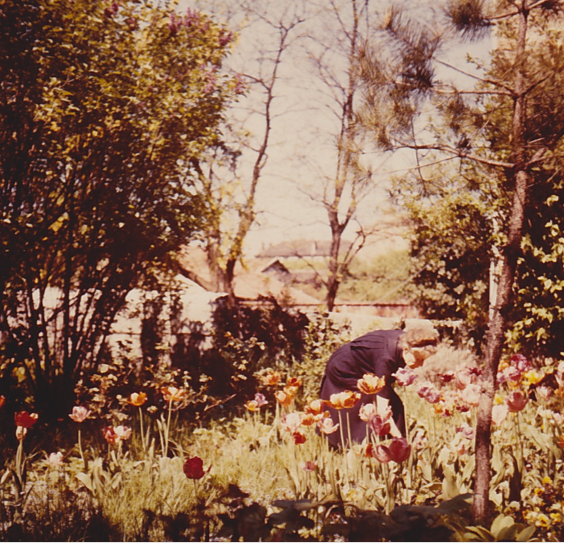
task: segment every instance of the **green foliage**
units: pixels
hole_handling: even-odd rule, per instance
[[[389,75],[404,69],[393,55],[366,65],[366,80],[374,78],[384,86],[367,89],[367,127],[386,132],[381,138],[398,146],[417,148],[428,154],[419,164],[430,163],[396,181],[394,192],[399,203],[408,210],[413,223],[412,251],[414,280],[421,305],[429,316],[437,318],[459,318],[465,321],[466,333],[480,349],[488,321],[490,269],[506,251],[514,186],[514,173],[506,165],[517,160],[513,120],[514,100],[510,90],[515,72],[514,49],[500,46],[492,52],[488,69],[473,61],[482,76],[473,92],[461,92],[450,83],[425,103],[434,112],[420,141],[408,140],[404,129],[377,117],[374,108],[387,108],[389,87],[398,86],[398,79]],[[558,21],[544,13],[531,14],[527,58],[522,74],[529,82],[522,129],[522,141],[528,142],[521,156],[530,182],[521,236],[522,240],[517,267],[512,308],[506,310],[509,348],[535,356],[558,356],[561,350],[554,340],[562,334],[564,314],[560,303],[562,258],[562,215],[557,207],[562,198],[561,128],[564,124],[561,91],[564,55]],[[458,31],[481,34],[491,23],[484,3],[450,1],[446,12]],[[417,49],[422,35],[399,14],[393,13],[388,23],[393,43],[399,40],[403,59],[410,63],[409,49]],[[412,123],[422,122],[422,102],[416,102],[421,88],[414,82],[397,90]],[[516,43],[516,22],[508,18],[496,28],[498,43]],[[434,164],[434,159],[449,156],[460,159],[456,167]],[[429,48],[436,42],[429,35]]]
[[[409,277],[410,261],[408,252],[401,250],[392,250],[387,253],[377,257],[368,262],[355,259],[351,265],[346,276],[344,277],[339,290],[340,299],[355,301],[369,301],[376,300],[395,301],[402,299],[409,298],[412,293],[407,285]]]
[[[303,395],[305,399],[318,397],[323,376],[328,359],[338,347],[345,343],[350,335],[350,330],[348,326],[339,326],[332,322],[327,314],[316,314],[309,323],[305,340],[305,350],[302,357],[294,362],[292,368],[295,375],[301,379],[303,386]]]
[[[6,386],[14,385],[20,367],[25,375],[20,400],[33,399],[39,406],[66,409],[72,400],[73,384],[81,370],[94,370],[99,363],[112,321],[130,289],[141,284],[155,284],[155,270],[167,268],[175,251],[201,229],[204,207],[191,163],[206,149],[219,144],[219,127],[226,104],[237,85],[220,72],[231,34],[204,15],[191,11],[181,18],[163,5],[125,0],[108,4],[86,1],[3,1],[0,22],[5,31],[0,38],[0,140],[4,151],[0,160],[0,279],[2,347],[2,373]]]

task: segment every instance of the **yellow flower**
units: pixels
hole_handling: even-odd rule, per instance
[[[544,377],[544,375],[536,370],[533,369],[528,371],[523,374],[523,378],[529,386],[533,384],[538,384]]]
[[[550,517],[554,523],[560,523],[562,520],[560,513],[550,513]]]
[[[548,527],[550,524],[549,518],[544,514],[540,513],[542,514],[539,514],[536,520],[536,525],[542,527]]]
[[[494,398],[494,405],[499,405],[503,404],[505,400],[504,399],[501,395],[496,394]]]
[[[552,484],[550,477],[546,476],[542,479],[542,481],[543,485]]]
[[[259,410],[258,402],[255,400],[250,400],[245,403],[244,406],[247,410],[254,412]]]

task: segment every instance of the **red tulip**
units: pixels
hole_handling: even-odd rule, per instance
[[[388,446],[384,445],[379,445],[374,449],[370,449],[370,455],[374,457],[382,463],[393,461],[397,463],[401,463],[409,458],[411,451],[411,445],[408,444],[406,438],[393,438]]]
[[[31,414],[26,411],[22,411],[15,413],[14,417],[16,426],[27,429],[31,428],[38,420],[38,415],[35,413],[31,413]]]
[[[514,391],[510,396],[506,398],[506,403],[509,411],[515,413],[523,410],[527,404],[529,399],[527,395],[521,391]]]
[[[205,474],[203,467],[203,460],[198,457],[191,457],[186,460],[183,466],[183,471],[187,478],[192,479],[201,479]]]

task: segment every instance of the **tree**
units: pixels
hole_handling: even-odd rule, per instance
[[[68,409],[77,375],[95,369],[104,356],[106,340],[115,316],[132,287],[157,284],[160,270],[170,269],[174,252],[201,229],[203,204],[192,162],[207,149],[220,144],[218,129],[236,82],[222,75],[221,67],[232,35],[208,17],[190,9],[184,16],[149,3],[125,0],[113,2],[19,0],[4,2],[0,9],[2,32],[0,39],[0,138],[3,150],[0,159],[0,325],[2,329],[2,379],[6,386],[22,371],[27,385],[20,397],[33,396],[38,410]]]
[[[370,37],[372,9],[370,2],[332,0],[319,7],[320,11],[312,19],[316,27],[310,31],[310,44],[307,51],[315,70],[316,78],[316,99],[331,116],[332,155],[330,171],[325,164],[318,169],[316,182],[322,186],[320,191],[309,189],[308,193],[311,199],[321,203],[326,213],[331,233],[331,240],[328,258],[328,274],[323,280],[326,290],[325,302],[329,312],[333,309],[340,286],[344,278],[349,272],[352,261],[365,244],[368,237],[374,234],[377,229],[367,226],[367,222],[361,220],[361,204],[375,189],[372,166],[365,157],[366,148],[362,132],[357,129],[356,114],[360,86],[359,73],[359,55],[363,41]],[[354,224],[357,228],[353,243],[343,248],[343,236]],[[327,152],[322,159],[327,162]]]
[[[564,64],[561,35],[551,23],[552,18],[560,17],[562,3],[554,0],[528,0],[488,2],[481,0],[448,2],[446,13],[451,29],[467,38],[474,38],[495,27],[498,44],[491,56],[491,66],[478,75],[451,64],[440,57],[440,47],[449,34],[431,31],[405,21],[397,10],[391,10],[385,22],[385,29],[393,47],[393,57],[389,63],[377,61],[373,54],[367,53],[364,65],[367,111],[364,121],[381,147],[387,149],[410,148],[429,162],[449,156],[461,161],[459,177],[467,180],[468,190],[490,192],[501,219],[496,235],[500,244],[501,262],[497,292],[488,323],[482,391],[477,420],[474,519],[482,523],[488,515],[491,471],[491,417],[497,372],[513,307],[513,291],[525,233],[524,226],[527,217],[540,210],[529,197],[532,185],[543,184],[552,197],[554,178],[547,174],[562,149],[564,130],[564,110],[560,91]],[[477,85],[472,90],[459,89],[452,83],[439,78],[437,66],[451,69],[476,81]],[[422,126],[420,121],[423,108],[429,106],[440,121]],[[476,169],[480,175],[467,175],[467,168]],[[423,190],[426,181],[421,173],[420,179]],[[441,153],[423,156],[419,153]]]
[[[268,162],[270,149],[277,144],[272,138],[279,128],[278,121],[287,111],[278,106],[279,88],[285,76],[284,69],[294,45],[300,38],[299,29],[306,17],[303,2],[291,1],[281,3],[257,2],[253,0],[242,0],[234,4],[230,2],[225,5],[229,18],[237,27],[238,44],[230,61],[231,69],[235,71],[245,94],[229,112],[225,127],[226,143],[225,147],[212,149],[198,164],[200,176],[209,211],[204,244],[214,284],[208,286],[218,291],[226,291],[232,306],[235,300],[233,285],[236,263],[243,261],[245,241],[257,218],[257,192]],[[222,11],[223,1],[211,6],[217,13]]]

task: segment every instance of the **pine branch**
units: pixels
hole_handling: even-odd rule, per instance
[[[429,150],[440,151],[452,154],[455,158],[465,159],[487,165],[506,169],[510,169],[514,167],[514,163],[493,160],[475,155],[469,154],[460,149],[458,149],[445,145],[412,144],[398,140],[398,143],[400,147],[416,150]]]

